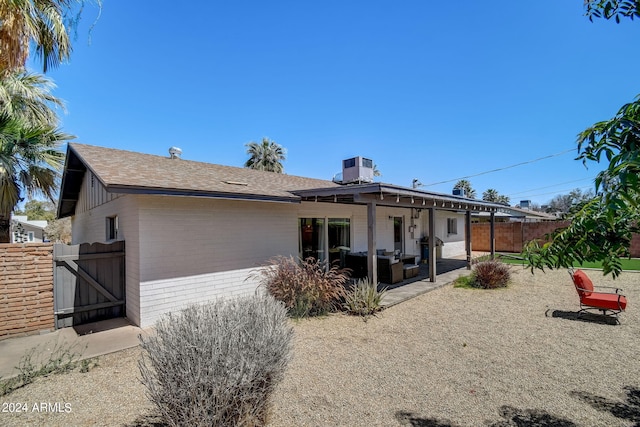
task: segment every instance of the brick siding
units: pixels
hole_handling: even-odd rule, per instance
[[[50,331],[54,329],[53,276],[53,243],[36,243],[34,244],[0,244],[0,340],[18,335],[34,334],[43,331]]]

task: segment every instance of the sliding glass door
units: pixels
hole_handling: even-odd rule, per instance
[[[299,253],[301,258],[304,259],[311,257],[320,261],[324,261],[328,259],[331,262],[340,259],[341,254],[350,250],[350,218],[299,218]]]

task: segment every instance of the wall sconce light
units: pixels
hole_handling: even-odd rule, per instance
[[[396,203],[399,203],[399,193],[396,198]]]
[[[426,202],[424,198],[423,197],[422,203],[423,207],[426,203]]]
[[[411,200],[411,204],[414,204],[414,198],[412,195]]]
[[[390,220],[393,220],[394,217],[390,215],[389,217],[388,215],[388,219]]]
[[[380,200],[384,200],[384,197],[382,191],[380,194]]]

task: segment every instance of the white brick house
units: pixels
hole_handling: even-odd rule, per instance
[[[126,316],[135,324],[144,327],[152,325],[161,314],[181,308],[189,304],[223,296],[251,293],[256,289],[256,282],[248,278],[249,273],[276,255],[307,256],[311,254],[321,259],[332,259],[342,247],[354,252],[368,251],[374,263],[376,249],[399,249],[402,253],[421,255],[421,241],[430,234],[443,240],[442,257],[450,257],[470,253],[470,239],[465,230],[472,210],[496,211],[496,204],[379,183],[343,185],[328,181],[204,163],[79,144],[69,144],[61,188],[58,217],[72,217],[72,240],[74,244],[122,240],[126,241]],[[435,281],[435,252],[432,271]],[[375,269],[369,269],[371,276],[376,277]]]

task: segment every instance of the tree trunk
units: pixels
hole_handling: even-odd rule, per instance
[[[0,243],[10,243],[10,226],[11,212],[0,212]]]

